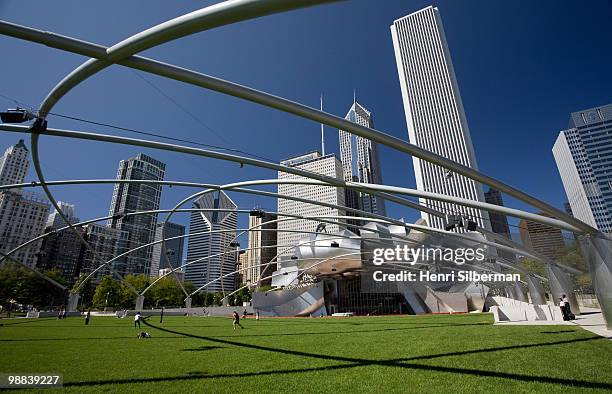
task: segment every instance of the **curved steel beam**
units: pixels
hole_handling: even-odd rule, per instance
[[[391,136],[315,109],[249,88],[170,65],[153,61],[147,66],[159,69],[157,74],[177,80],[193,84],[268,106],[338,128],[394,148],[424,160],[452,170],[467,177],[495,188],[552,215],[561,219],[570,225],[580,228],[581,232],[597,234],[597,230],[540,200],[468,167],[462,166],[445,158]],[[48,45],[53,41],[53,36],[43,33],[44,40],[36,40],[36,30],[10,24],[12,26],[4,26],[5,30],[10,30],[13,36],[25,39],[42,42]],[[75,50],[86,47],[91,52],[86,55],[94,56],[100,50],[100,46],[83,42],[79,40],[70,41],[69,37],[58,37],[57,48]],[[121,49],[121,45],[125,45],[129,39],[110,48],[106,52],[116,51],[117,56],[127,57],[136,53]],[[146,35],[158,34],[157,38],[163,36],[163,29],[169,27],[166,25],[158,31],[152,32],[154,28],[142,33],[138,38],[141,44],[147,41]],[[46,114],[44,102],[41,108],[42,116]],[[139,58],[140,62],[149,63],[149,59]],[[120,62],[116,59],[112,59],[107,56],[104,60]],[[150,45],[158,45],[158,41],[150,40]],[[52,94],[45,101],[53,102]],[[64,82],[57,86],[63,85],[68,86],[70,82]],[[174,22],[184,23],[175,18]],[[151,69],[142,71],[154,72]],[[146,44],[141,48],[147,48]],[[68,40],[70,44],[66,46]]]
[[[110,65],[117,60],[168,41],[200,31],[233,23],[243,20],[316,4],[326,0],[294,0],[290,2],[283,0],[232,0],[198,10],[153,27],[126,39],[106,50],[108,57],[107,61],[101,61],[95,58],[88,60],[59,82],[42,102],[37,115],[44,119],[47,113],[59,99],[74,87],[84,80]],[[97,252],[68,221],[47,185],[42,171],[38,149],[39,135],[40,129],[32,129],[31,140],[32,156],[35,172],[45,193],[60,216],[70,227],[79,240],[93,255],[96,259],[102,260]],[[108,268],[119,277],[120,281],[134,293],[138,295],[137,290],[111,267]]]
[[[82,64],[69,74],[53,88],[41,104],[39,115],[44,118],[51,109],[63,96],[80,83],[94,74],[115,63],[140,52],[170,41],[189,35],[242,21],[324,3],[328,3],[332,0],[229,0],[194,11],[159,24],[125,39],[106,49],[104,59],[92,58]]]
[[[102,261],[101,257],[95,249],[85,240],[83,236],[70,222],[59,206],[57,202],[51,193],[45,181],[40,164],[38,150],[38,134],[34,133],[33,132],[31,140],[31,153],[35,170],[38,176],[41,186],[49,198],[56,211],[77,237],[83,246],[84,245],[92,254],[94,260]],[[109,266],[109,270],[119,278],[119,281],[135,294],[138,295],[138,291],[117,272],[113,268]]]
[[[165,184],[195,187],[212,187],[216,189],[222,187],[217,185],[167,181],[126,180],[100,180],[100,183],[140,183]],[[355,209],[329,204],[316,202],[319,204],[327,206],[332,206],[335,208],[348,210],[357,213],[367,215],[372,217],[361,218],[352,216],[347,218],[367,220],[374,220],[377,216],[379,220],[390,223],[404,226],[405,223],[378,215]],[[297,197],[287,196],[283,196],[276,193],[266,192],[233,187],[234,191],[248,192],[283,198],[308,201]],[[95,180],[78,180],[76,181],[59,181],[53,182],[53,184],[86,183],[99,183]],[[173,210],[161,210],[137,212],[128,214],[132,215],[171,212],[177,211],[176,206]],[[50,234],[44,234],[21,245],[17,248],[9,252],[9,254],[16,252],[20,248],[27,246],[30,243],[49,235]],[[82,225],[107,219],[113,215],[104,217],[75,224],[76,225]],[[18,186],[28,187],[38,185],[35,183],[25,183],[22,184],[3,186],[9,188],[12,186],[20,187]],[[208,211],[205,209],[180,209],[181,212]],[[526,254],[521,250],[515,250],[509,249],[512,253]],[[452,236],[456,236],[456,233],[448,233]],[[65,230],[67,226],[56,231]],[[540,256],[532,256],[537,259]],[[494,246],[499,247],[499,245],[491,244]]]
[[[104,179],[97,179],[93,180],[77,180],[47,181],[47,185],[51,186],[64,185],[89,184],[140,183],[200,188],[215,188],[220,185],[178,181],[140,180]],[[385,193],[379,193],[378,195],[386,200],[395,202],[408,207],[440,217],[445,217],[445,214],[434,209],[425,206],[413,201],[401,198]],[[504,236],[479,227],[478,231],[495,240],[518,250],[523,250],[524,246]],[[576,273],[575,269],[558,262],[555,262],[549,258],[534,251],[525,249],[544,263],[555,264],[567,271]],[[36,187],[40,186],[38,182],[23,183],[8,185],[0,185],[0,190],[6,190],[10,189]],[[384,217],[364,211],[344,206],[344,210],[370,216],[373,218],[383,219]],[[290,196],[284,196],[268,192],[256,190],[250,190],[255,194],[290,199]],[[162,210],[160,212],[168,213],[171,210]],[[242,191],[241,188],[235,188],[234,191]],[[8,252],[9,255],[18,250],[18,249]],[[305,199],[298,200],[304,202],[310,202]],[[0,258],[0,265],[4,259]],[[337,206],[329,206],[333,208],[337,208]]]
[[[69,289],[68,288],[41,272],[35,268],[28,265],[17,260],[10,260],[9,262],[15,263],[33,272],[38,276],[46,281],[59,288],[65,291]],[[1,252],[2,258],[0,261],[0,267],[6,260],[9,257]]]
[[[158,142],[100,134],[79,132],[59,129],[49,129],[39,134],[71,138],[111,142],[184,153],[198,156],[209,157],[236,162],[288,173],[304,177],[309,179],[298,181],[307,184],[350,188],[366,192],[378,191],[402,194],[428,199],[441,201],[488,211],[495,212],[544,224],[569,231],[583,233],[581,229],[560,220],[511,208],[488,203],[454,197],[446,195],[393,186],[348,182],[277,164],[241,156]],[[0,130],[29,133],[29,129],[24,126],[0,124]],[[275,182],[297,182],[298,180],[275,180]],[[266,184],[267,181],[254,181],[254,184]],[[607,239],[604,233],[599,235]]]

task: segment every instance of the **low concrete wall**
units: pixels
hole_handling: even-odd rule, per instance
[[[504,297],[496,297],[492,297],[496,305],[491,306],[490,310],[494,316],[495,322],[532,321],[563,321],[562,313],[558,306],[550,305],[536,305]]]
[[[248,315],[252,315],[254,312],[253,307],[249,306],[215,306],[213,307],[203,307],[181,308],[172,308],[164,309],[164,316],[199,316],[203,317],[210,316],[212,317],[217,316],[231,316],[234,311],[238,312],[241,317],[246,309]],[[152,316],[160,316],[161,312],[161,309],[147,310],[146,309],[140,311],[143,317]],[[135,310],[122,310],[114,312],[113,316],[121,317],[125,315],[128,316],[134,316],[136,312]]]

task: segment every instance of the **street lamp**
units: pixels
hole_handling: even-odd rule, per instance
[[[109,296],[111,292],[111,290],[109,290],[106,295],[105,304],[104,312],[105,311],[106,313],[108,306],[108,304]]]

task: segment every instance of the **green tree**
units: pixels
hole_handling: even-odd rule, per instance
[[[16,263],[8,262],[1,266],[0,267],[0,303],[4,308],[8,308],[15,299],[19,274],[22,269],[15,264]]]
[[[136,295],[127,285],[121,284],[121,289],[120,296],[118,302],[117,307],[122,309],[127,308],[125,309],[133,308],[135,305]],[[150,278],[143,274],[138,275],[128,275],[124,277],[124,281],[128,283],[139,293],[149,286],[150,282],[149,283]],[[145,296],[145,304],[142,306],[146,307],[144,308],[153,306],[153,301]]]
[[[122,291],[122,286],[110,276],[104,276],[96,287],[94,293],[92,301],[93,306],[100,309],[107,306],[112,308],[120,306]]]
[[[565,249],[562,255],[559,259],[559,262],[582,271],[583,273],[574,276],[574,281],[577,286],[583,289],[592,291],[592,283],[587,264],[583,256],[578,242],[575,241]]]
[[[178,282],[174,278],[168,277],[162,278],[147,292],[146,297],[150,298],[155,307],[182,306],[185,296]]]
[[[211,306],[220,306],[222,305],[223,293],[219,292],[215,292],[213,295]]]
[[[65,300],[65,291],[50,282],[33,271],[21,266],[14,266],[16,277],[16,281],[14,284],[14,290],[13,298],[17,303],[25,305],[31,305],[38,308],[55,307],[63,305]],[[48,270],[41,273],[61,284],[65,285],[66,281],[57,270]]]
[[[87,281],[79,291],[80,295],[80,304],[84,307],[92,307],[93,299],[96,288],[94,284],[91,280],[87,280]],[[81,285],[85,280],[88,274],[82,273],[79,277],[73,286],[71,291],[76,291]]]

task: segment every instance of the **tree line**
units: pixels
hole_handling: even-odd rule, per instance
[[[8,262],[0,267],[0,305],[8,310],[20,307],[34,307],[40,310],[60,308],[66,304],[68,296],[68,290],[64,291],[41,277],[31,270],[15,263]],[[104,276],[98,283],[88,280],[79,291],[81,295],[79,309],[104,309],[113,310],[134,308],[136,295],[128,286],[110,276]],[[155,308],[184,307],[186,297],[178,282],[172,277],[162,277],[145,295],[144,308]],[[219,292],[200,292],[192,296],[192,307],[218,306],[222,305],[223,293]],[[141,274],[139,275],[128,275],[123,279],[136,290],[140,292],[149,286],[155,278]],[[239,306],[251,300],[251,295],[249,290],[245,288],[229,298],[229,304],[233,306]],[[47,270],[43,273],[64,286],[68,283],[57,270]],[[84,273],[71,288],[75,291],[82,284],[86,277]],[[188,293],[194,292],[195,286],[190,282],[184,282],[183,286]]]

